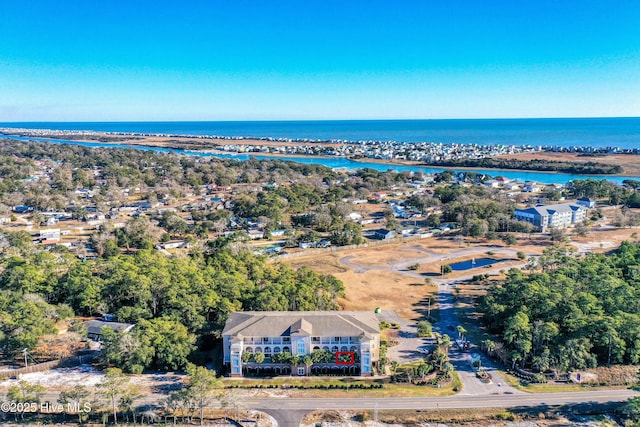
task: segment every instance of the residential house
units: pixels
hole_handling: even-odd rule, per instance
[[[576,203],[579,205],[585,206],[587,208],[594,208],[596,205],[596,201],[590,198],[586,197],[578,199]]]
[[[186,246],[186,242],[183,240],[169,240],[171,241],[164,242],[157,245],[156,244],[156,249],[165,249],[163,250],[181,248]]]
[[[33,208],[29,206],[23,205],[18,205],[13,208],[13,212],[20,214],[28,213],[33,211]]]
[[[61,230],[59,229],[42,229],[39,234],[39,236],[40,240],[44,241],[45,240],[52,240],[59,241],[61,236]]]
[[[581,205],[570,203],[562,203],[564,204],[546,205],[542,205],[525,209],[516,209],[514,212],[515,219],[528,222],[537,227],[538,231],[542,232],[546,232],[549,227],[564,228],[583,222],[586,218],[587,212],[587,208]]]
[[[126,333],[131,331],[135,325],[133,324],[115,322],[111,321],[97,320],[92,320],[85,322],[87,327],[87,338],[97,341],[101,341],[103,334],[102,328],[105,327],[119,333]]]
[[[271,231],[271,237],[283,237],[285,234],[285,230],[283,229],[277,229],[279,230],[275,230]]]
[[[380,239],[382,240],[386,240],[394,238],[396,236],[396,232],[394,231],[389,230],[385,229],[379,229],[374,231],[374,238]]]
[[[358,221],[362,219],[362,215],[360,213],[356,212],[352,212],[347,215],[347,219],[348,219],[352,221]]]
[[[541,191],[542,187],[533,181],[525,181],[525,182],[522,188],[522,192],[537,193]]]
[[[262,312],[236,312],[231,314],[222,333],[224,362],[232,376],[239,377],[252,372],[258,373],[306,375],[311,374],[337,374],[371,376],[379,360],[380,336],[379,321],[374,312],[354,311],[334,311],[282,312],[264,311]],[[308,367],[301,363],[296,366],[284,363],[272,363],[271,356],[278,353],[288,353],[302,357],[320,350],[334,353],[335,360],[323,363],[316,363]],[[260,352],[266,356],[264,363],[242,362],[244,352],[252,354]],[[349,363],[341,362],[338,357],[342,354],[352,355]]]

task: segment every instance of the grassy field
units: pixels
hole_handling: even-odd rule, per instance
[[[436,309],[435,302],[438,287],[425,284],[424,278],[415,277],[392,270],[366,269],[390,266],[391,263],[428,255],[415,249],[416,243],[415,242],[393,244],[345,251],[318,254],[284,260],[295,268],[305,266],[321,274],[332,274],[344,283],[346,290],[346,297],[339,300],[340,307],[345,310],[373,310],[377,307],[389,310],[393,310],[406,320],[420,320],[426,311],[428,298],[431,298],[431,307],[434,313]],[[362,269],[357,269],[343,262],[345,257],[349,257],[349,261]]]
[[[456,373],[454,379],[450,385],[440,388],[428,386],[420,386],[405,384],[391,384],[388,379],[335,378],[304,378],[288,377],[269,379],[232,379],[226,378],[222,381],[226,386],[241,385],[245,387],[261,387],[251,390],[266,395],[276,395],[281,396],[285,394],[290,397],[301,398],[342,398],[367,397],[371,398],[378,397],[413,397],[428,396],[432,397],[453,395],[455,388],[461,388],[461,383]],[[293,387],[304,386],[308,387],[319,386],[340,386],[349,384],[353,385],[358,384],[384,384],[382,389],[351,389],[347,390],[337,389],[298,389]],[[267,388],[270,386],[278,386],[278,388]],[[243,388],[238,390],[247,390]]]

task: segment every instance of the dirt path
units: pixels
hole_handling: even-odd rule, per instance
[[[416,257],[399,261],[389,262],[385,265],[361,265],[352,261],[358,256],[352,255],[345,256],[339,259],[340,263],[353,269],[355,273],[363,273],[369,271],[376,270],[391,271],[424,279],[424,275],[406,270],[409,266],[416,264],[425,264],[440,263],[446,260],[452,260],[473,255],[484,255],[488,252],[486,247],[477,247],[475,248],[468,248],[457,250],[449,254],[438,254],[431,251],[421,250],[431,255],[424,257]],[[497,248],[493,249],[494,255],[501,255],[516,258],[518,250],[507,248]],[[406,248],[410,250],[416,248]]]

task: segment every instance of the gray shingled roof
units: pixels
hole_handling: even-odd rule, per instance
[[[231,314],[222,333],[224,335],[240,335],[245,337],[278,336],[289,336],[293,333],[315,336],[353,336],[368,335],[374,333],[380,333],[378,320],[374,312],[354,311],[344,311],[274,312],[267,311],[263,312],[236,312]]]
[[[517,211],[524,212],[541,215],[542,216],[549,215],[555,213],[560,213],[569,212],[581,209],[584,209],[584,207],[576,204],[570,203],[565,203],[563,204],[547,205],[532,207],[525,209],[516,209]]]
[[[86,325],[88,330],[88,334],[101,335],[102,327],[107,327],[117,332],[129,331],[135,324],[122,323],[116,322],[107,322],[99,320],[91,320],[86,322]]]

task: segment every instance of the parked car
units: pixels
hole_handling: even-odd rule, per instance
[[[423,354],[430,354],[430,347],[428,346],[419,346],[417,349],[417,351]]]

